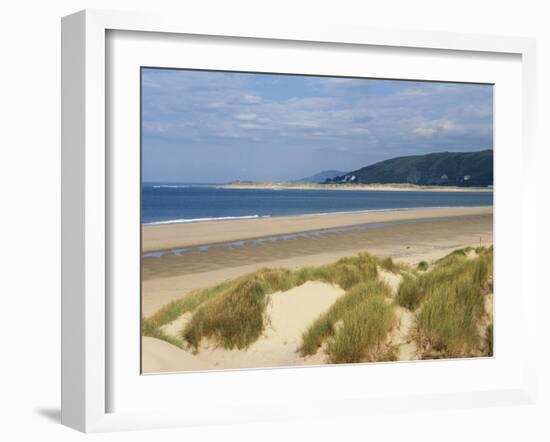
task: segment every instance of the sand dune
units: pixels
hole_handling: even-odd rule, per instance
[[[142,369],[144,373],[198,370],[260,367],[268,367],[316,364],[324,363],[324,355],[318,354],[305,359],[295,352],[300,343],[302,333],[318,316],[329,308],[344,292],[341,288],[314,280],[287,291],[273,293],[270,298],[266,314],[270,322],[263,336],[245,350],[224,350],[205,343],[199,349],[196,355],[162,341],[151,338],[143,338]],[[170,327],[163,330],[177,332],[179,327]],[[184,326],[181,319],[177,326]]]
[[[214,345],[211,341],[203,340],[200,344],[197,352],[179,348],[166,342],[151,338],[143,338],[142,368],[144,373],[149,373],[247,368],[276,367],[299,365],[316,365],[328,363],[323,346],[314,356],[302,357],[297,351],[301,344],[303,334],[316,319],[330,308],[346,292],[338,286],[318,281],[309,281],[301,285],[283,292],[279,291],[268,295],[268,304],[265,314],[267,325],[261,337],[251,344],[248,348],[228,350]],[[377,278],[390,289],[385,298],[388,305],[392,305],[395,316],[395,321],[387,336],[386,344],[393,349],[395,358],[399,361],[420,359],[423,353],[415,337],[418,311],[412,311],[400,305],[396,300],[397,293],[403,278],[402,273],[398,272],[393,273],[384,269],[379,263]],[[182,331],[192,316],[192,313],[185,313],[173,321],[162,326],[160,331],[180,340]],[[487,326],[492,323],[493,294],[484,295],[484,314],[478,325],[480,338],[485,336]],[[448,251],[440,250],[436,253],[432,251],[433,261],[447,255]],[[466,259],[473,259],[478,255],[470,250]],[[476,354],[483,356],[485,350],[475,350]],[[330,339],[324,344],[329,345]]]
[[[202,361],[190,353],[182,350],[177,347],[162,340],[150,337],[142,337],[142,373],[154,373],[170,371],[187,370],[203,370],[208,368]]]

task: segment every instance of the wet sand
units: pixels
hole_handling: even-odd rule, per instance
[[[206,250],[194,249],[179,256],[171,252],[166,252],[160,257],[142,258],[142,314],[148,316],[168,302],[183,296],[191,290],[215,284],[255,270],[261,267],[278,267],[296,268],[308,265],[320,265],[332,262],[342,257],[365,251],[381,256],[390,256],[394,259],[414,263],[424,260],[430,261],[454,249],[468,245],[474,246],[492,244],[493,224],[492,208],[423,209],[406,211],[366,213],[362,214],[275,218],[154,226],[144,226],[144,244],[169,244],[187,245],[216,243],[226,244],[233,241],[288,233],[319,230],[318,234],[301,236],[264,242],[246,241],[240,245],[210,247]],[[323,231],[328,228],[358,226],[359,228]],[[181,234],[170,243],[168,236],[176,233]],[[194,237],[186,229],[202,234]]]

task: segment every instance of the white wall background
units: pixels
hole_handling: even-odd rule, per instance
[[[291,0],[264,1],[230,0],[175,1],[161,0],[57,0],[51,1],[14,0],[2,4],[0,15],[0,247],[0,439],[10,441],[41,439],[63,441],[81,440],[87,437],[59,425],[60,283],[60,17],[83,8],[168,11],[174,14],[190,14],[246,17],[250,20],[344,23],[377,27],[536,36],[538,45],[538,72],[539,216],[539,274],[541,283],[548,259],[543,253],[549,246],[548,235],[541,227],[550,224],[548,172],[550,140],[547,129],[550,119],[550,15],[544,1],[526,0],[509,2],[492,0],[462,0],[453,2],[438,0],[351,1]],[[547,321],[550,291],[539,283],[539,346],[540,397],[537,405],[532,406],[374,416],[361,421],[344,419],[319,422],[303,422],[94,435],[93,440],[227,440],[374,440],[499,440],[550,440],[550,388],[549,325]]]

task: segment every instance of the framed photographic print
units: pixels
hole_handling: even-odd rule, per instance
[[[493,356],[493,85],[340,77],[174,69],[143,67],[141,71],[142,229],[142,373],[287,366]]]
[[[534,42],[530,39],[341,28],[289,28],[181,20],[137,14],[87,11],[63,18],[63,423],[83,431],[206,424],[406,410],[532,402],[536,384],[529,356],[533,348],[535,286],[526,262],[535,256],[533,193],[528,192],[533,161]]]

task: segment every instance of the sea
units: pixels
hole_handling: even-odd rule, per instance
[[[245,189],[225,188],[223,184],[183,183],[142,183],[142,224],[190,223],[195,222],[282,216],[315,215],[321,216],[326,214],[373,211],[404,210],[418,208],[441,207],[490,206],[493,202],[493,192],[419,191],[363,191],[284,189],[279,190],[263,189]]]

